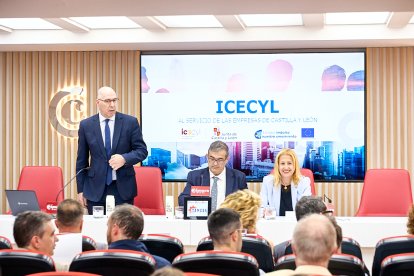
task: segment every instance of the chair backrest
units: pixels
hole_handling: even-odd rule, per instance
[[[97,245],[95,241],[95,240],[90,237],[83,235],[82,238],[82,252],[95,250],[97,249]]]
[[[162,179],[161,170],[157,167],[142,167],[135,166],[135,175],[137,184],[138,194],[134,199],[134,205],[138,207],[147,215],[165,215],[164,200],[162,185]]]
[[[61,271],[60,271],[55,271],[51,272],[46,272],[36,273],[28,275],[26,276],[100,276],[102,275],[88,273],[82,272]]]
[[[328,270],[334,275],[339,275],[360,276],[365,276],[364,265],[364,263],[358,258],[352,255],[344,254],[333,254],[330,259],[328,266]]]
[[[409,276],[413,275],[414,267],[414,253],[402,253],[404,254],[400,254],[392,255],[384,259],[381,265],[381,270],[380,275],[383,276],[392,276],[396,275],[401,276]]]
[[[385,238],[379,241],[376,246],[373,260],[372,271],[372,276],[380,276],[381,264],[386,257],[397,254],[414,252],[414,236],[410,235],[405,236],[401,236],[391,237]]]
[[[181,241],[177,238],[171,236],[158,234],[144,234],[140,236],[139,241],[143,242],[151,254],[154,255],[160,256],[166,259],[171,263],[176,257],[184,252],[184,247]]]
[[[121,250],[109,249],[107,250],[99,250],[83,252],[75,256],[69,267],[69,271],[85,272],[99,274],[104,276],[121,275],[149,275],[154,271],[155,265],[155,259],[149,254],[141,252],[128,250]]]
[[[7,238],[3,236],[0,236],[0,250],[7,249],[12,249],[12,245],[11,241]]]
[[[231,276],[235,275],[240,276],[259,276],[259,269],[258,264],[255,258],[249,254],[240,252],[214,251],[200,251],[198,252],[194,252],[178,255],[173,262],[173,266],[185,272],[195,272],[216,274],[226,276]]]
[[[241,252],[247,253],[255,257],[259,265],[259,268],[266,272],[270,272],[274,270],[274,261],[272,252],[272,248],[268,241],[259,235],[251,234],[242,237],[242,247]],[[214,249],[213,243],[210,237],[206,237],[201,239],[197,246],[196,251],[205,251]]]
[[[412,192],[409,172],[404,169],[371,169],[366,172],[360,204],[356,216],[407,216],[408,211],[413,202],[412,197]]]
[[[365,276],[364,265],[362,261],[358,258],[354,256],[346,254],[333,254],[330,259],[328,266],[328,270],[334,275],[339,275],[360,276]],[[292,270],[296,269],[295,258],[295,254],[291,254],[280,257],[275,265],[275,270],[288,269]]]
[[[343,237],[343,239],[341,245],[341,251],[343,254],[347,254],[352,255],[360,259],[361,260],[363,260],[362,253],[359,243],[355,240],[351,238],[347,237]]]
[[[62,169],[57,166],[26,166],[22,168],[19,180],[18,190],[34,190],[38,199],[40,208],[43,210],[46,210],[46,206],[48,202],[55,202],[57,197],[58,203],[64,199],[63,182],[63,178]]]
[[[42,272],[55,271],[54,263],[51,257],[47,255],[37,252],[25,250],[17,250],[8,249],[4,250],[0,250],[0,272],[4,275],[22,276],[28,274]]]
[[[305,168],[301,168],[300,171],[302,175],[307,177],[310,178],[310,183],[312,195],[316,195],[316,191],[314,181],[314,177],[313,172],[309,169]]]

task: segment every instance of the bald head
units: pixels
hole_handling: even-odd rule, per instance
[[[315,265],[327,267],[330,258],[337,248],[336,243],[336,231],[331,221],[326,216],[318,214],[312,214],[299,220],[295,228],[292,240],[292,248],[296,256],[296,265]]]

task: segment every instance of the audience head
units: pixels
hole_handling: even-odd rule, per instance
[[[243,189],[228,195],[223,202],[220,207],[229,208],[234,210],[240,214],[242,225],[243,228],[247,229],[247,233],[256,233],[256,224],[258,219],[258,215],[259,209],[261,205],[261,201],[260,196],[256,193],[247,189]]]
[[[108,220],[107,239],[108,245],[113,242],[121,240],[130,239],[137,240],[141,236],[144,226],[144,220],[142,211],[138,207],[131,205],[127,204],[123,204],[115,207],[114,211],[110,216]]]
[[[13,230],[13,235],[16,243],[19,248],[23,248],[34,251],[38,251],[45,254],[52,255],[54,250],[57,239],[55,233],[55,228],[52,222],[52,217],[49,215],[40,211],[26,211],[18,215],[15,220]]]
[[[336,253],[341,253],[341,248],[343,237],[342,233],[342,229],[341,226],[339,226],[334,216],[327,216],[329,220],[330,220],[336,231],[336,241],[337,249]]]
[[[217,250],[241,251],[242,241],[242,232],[240,216],[237,212],[229,208],[220,208],[210,214],[207,221],[209,234],[213,242],[214,249]]]
[[[282,178],[291,178],[290,181],[293,181],[296,186],[298,184],[301,176],[299,164],[297,155],[293,149],[286,148],[281,150],[277,155],[274,164],[274,171],[273,173],[275,181],[275,186],[281,185]]]
[[[336,231],[331,221],[326,216],[319,214],[311,214],[299,220],[294,230],[292,241],[292,249],[296,257],[295,261],[297,266],[304,265],[315,265],[325,267],[327,268],[330,257],[337,250],[336,241]]]
[[[407,229],[407,233],[411,235],[414,235],[414,205],[412,205],[409,210],[408,214]]]
[[[304,196],[296,203],[295,210],[296,218],[298,221],[302,218],[307,215],[317,213],[315,214],[320,214],[326,211],[328,209],[327,208],[321,197],[315,196],[311,195],[313,196]]]
[[[151,276],[182,276],[186,275],[180,270],[176,268],[170,267],[164,267],[160,269],[157,269],[153,274],[152,272]]]
[[[214,141],[210,146],[208,150],[207,156],[208,162],[208,166],[211,172],[216,176],[222,173],[229,159],[229,149],[226,143],[225,143],[221,141]]]
[[[65,199],[58,205],[56,219],[55,223],[60,233],[81,233],[82,229],[84,209],[83,208],[79,201],[71,199]]]

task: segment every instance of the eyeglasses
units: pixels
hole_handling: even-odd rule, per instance
[[[219,158],[217,159],[213,157],[209,156],[208,159],[209,162],[213,164],[215,163],[219,164],[223,164],[226,160],[227,159]]]
[[[120,100],[117,98],[113,98],[115,99],[108,99],[102,100],[104,99],[97,99],[100,101],[104,102],[104,103],[109,105],[109,104],[113,103],[115,104]]]
[[[320,213],[328,216],[332,216],[333,215],[333,211],[331,210],[327,210],[323,211]]]

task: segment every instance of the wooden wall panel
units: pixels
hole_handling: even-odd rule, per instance
[[[63,167],[65,182],[75,173],[75,165],[77,146],[77,138],[67,138],[57,133],[51,126],[48,119],[49,100],[62,88],[72,86],[81,86],[85,88],[86,94],[85,106],[88,115],[96,112],[95,98],[97,89],[103,85],[109,85],[119,92],[120,101],[119,110],[139,117],[140,112],[139,77],[139,51],[97,51],[93,52],[0,52],[0,97],[2,109],[0,113],[1,135],[0,155],[3,161],[0,170],[2,190],[16,188],[21,168],[25,165],[58,165]],[[414,100],[414,47],[398,47],[394,48],[367,48],[367,55],[367,168],[405,168],[413,175],[414,170],[413,158]],[[358,207],[363,183],[316,183],[317,195],[326,195],[335,201],[337,215],[350,216],[354,215]],[[164,194],[177,197],[186,183],[165,182],[164,187]],[[67,197],[75,198],[76,187],[75,182],[65,191]],[[0,195],[1,204],[0,208],[2,212],[6,210],[6,201],[3,191]],[[260,192],[260,183],[249,183],[249,189]]]
[[[75,166],[77,147],[77,138],[68,138],[55,131],[49,121],[49,103],[53,96],[62,89],[75,86],[83,87],[85,96],[84,101],[85,114],[88,116],[97,112],[95,100],[98,88],[105,85],[113,87],[118,93],[120,99],[119,111],[140,117],[140,90],[139,85],[140,63],[140,53],[136,51],[108,51],[104,52],[0,52],[0,83],[2,108],[1,117],[1,128],[2,132],[0,154],[3,161],[0,167],[0,173],[2,189],[16,189],[21,168],[26,165],[56,165],[62,167],[64,175],[64,182],[68,181],[75,173]],[[65,190],[66,197],[76,198],[76,181]],[[4,192],[0,193],[1,211],[6,210],[6,201]]]

